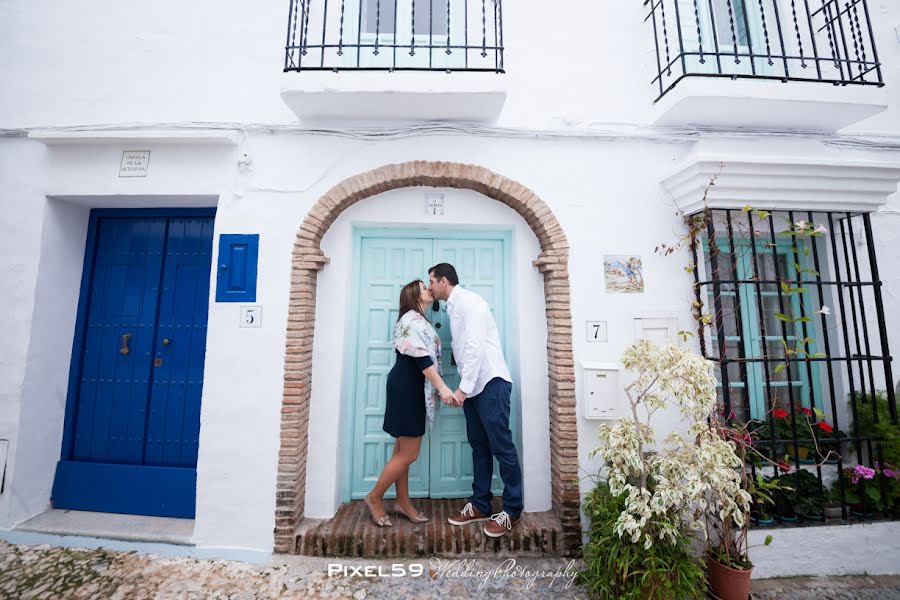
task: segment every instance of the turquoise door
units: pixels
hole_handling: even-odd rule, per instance
[[[490,304],[505,345],[506,289],[504,285],[507,243],[501,234],[492,239],[464,239],[460,237],[399,238],[393,237],[363,237],[360,242],[357,338],[355,353],[354,380],[351,384],[350,408],[353,426],[350,437],[350,499],[362,498],[372,487],[393,449],[393,439],[382,430],[387,376],[394,362],[392,331],[397,318],[399,292],[405,284],[414,279],[427,280],[427,268],[438,262],[450,262],[456,266],[462,285],[482,295]],[[410,467],[410,495],[414,497],[451,498],[471,495],[472,473],[471,450],[466,437],[465,419],[462,408],[441,406],[438,410],[433,431],[425,435],[418,460]],[[443,301],[439,311],[427,311],[443,342],[442,367],[445,381],[454,389],[460,380],[452,354],[449,318]],[[498,494],[503,490],[496,461],[493,490]],[[393,486],[387,495],[393,497]]]

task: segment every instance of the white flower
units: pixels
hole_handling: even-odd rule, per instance
[[[800,220],[795,223],[795,229],[799,232],[803,232],[806,228],[807,224],[805,220]]]
[[[828,315],[832,314],[830,309],[827,305],[823,305],[817,312],[817,314]]]
[[[819,224],[814,230],[815,233],[824,234],[828,233],[828,229],[823,224]]]

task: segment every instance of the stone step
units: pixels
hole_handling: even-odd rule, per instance
[[[526,557],[563,556],[562,525],[553,511],[524,513],[520,522],[506,535],[500,538],[490,538],[481,531],[485,523],[475,523],[465,526],[452,526],[446,520],[466,503],[464,499],[418,499],[413,501],[419,510],[432,518],[428,523],[414,524],[393,511],[393,501],[385,501],[385,507],[393,523],[393,527],[380,528],[372,522],[367,508],[361,500],[342,504],[334,518],[325,520],[304,519],[295,533],[294,553],[313,556],[334,557],[429,557],[434,556],[457,557],[463,556]],[[500,510],[499,503],[495,498],[495,512]]]

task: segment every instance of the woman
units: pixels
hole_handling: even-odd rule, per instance
[[[429,518],[416,510],[409,496],[408,475],[409,467],[417,458],[427,422],[433,427],[434,410],[438,399],[448,402],[452,399],[452,392],[442,379],[440,373],[440,339],[425,315],[425,310],[434,300],[430,291],[421,280],[414,280],[401,289],[399,316],[392,335],[397,360],[388,377],[385,414],[383,430],[396,439],[392,456],[383,469],[375,486],[364,499],[370,511],[373,522],[380,527],[389,527],[393,524],[383,508],[383,496],[392,484],[396,484],[395,510],[414,523],[428,522]]]

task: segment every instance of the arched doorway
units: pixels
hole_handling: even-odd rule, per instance
[[[579,513],[577,435],[575,408],[575,386],[568,270],[568,242],[559,222],[545,203],[524,186],[482,167],[457,163],[417,161],[382,167],[350,178],[336,185],[318,200],[301,224],[294,247],[286,348],[284,395],[282,410],[276,513],[275,551],[292,552],[294,531],[303,518],[304,507],[310,392],[315,328],[316,286],[318,272],[329,262],[320,249],[322,237],[339,215],[358,201],[396,188],[422,186],[469,189],[504,203],[522,216],[531,228],[540,243],[541,253],[533,263],[543,274],[548,337],[547,352],[549,388],[550,456],[552,505],[562,524],[566,551],[571,553],[580,545],[581,529]]]

